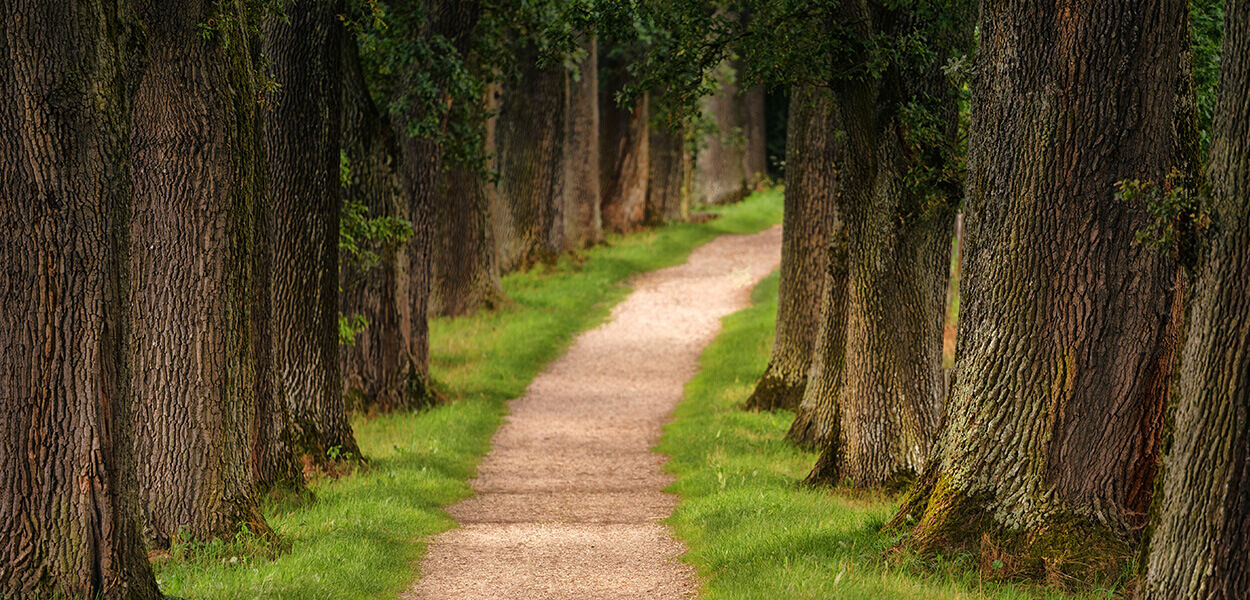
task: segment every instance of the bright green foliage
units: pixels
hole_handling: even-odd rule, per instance
[[[568,346],[576,333],[600,323],[629,291],[625,281],[634,274],[680,263],[693,248],[720,234],[754,232],[781,221],[781,191],[773,189],[733,206],[716,209],[723,217],[703,224],[680,223],[624,237],[608,236],[608,243],[526,272],[509,274],[502,282],[511,303],[497,312],[484,311],[464,318],[431,320],[431,372],[451,402],[423,411],[353,419],[357,440],[369,463],[346,478],[310,482],[315,500],[297,497],[265,506],[266,518],[289,550],[273,560],[265,555],[269,546],[250,539],[201,545],[185,542],[173,559],[156,565],[162,591],[175,596],[203,600],[273,599],[346,600],[393,598],[413,582],[427,537],[455,526],[441,509],[471,494],[468,481],[506,411],[506,400],[519,396],[537,373]]]
[[[777,307],[778,277],[774,274],[759,284],[753,294],[754,306],[724,318],[722,332],[700,357],[700,373],[687,385],[685,397],[665,433],[659,450],[673,457],[666,467],[679,478],[669,489],[682,499],[669,523],[691,550],[683,559],[696,566],[704,580],[703,599],[853,599],[876,600],[952,599],[1109,598],[1108,593],[1068,596],[1035,588],[978,581],[971,556],[949,556],[926,562],[891,549],[896,539],[878,533],[883,523],[897,512],[897,500],[875,494],[832,491],[799,485],[817,456],[794,448],[784,437],[793,415],[788,412],[746,412],[739,409],[768,362]]]
[[[1193,0],[1191,4],[1191,38],[1193,50],[1193,72],[1197,98],[1198,125],[1201,145],[1204,156],[1209,143],[1213,116],[1215,107],[1218,81],[1224,16],[1224,0]]]

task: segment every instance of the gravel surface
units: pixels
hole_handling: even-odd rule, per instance
[[[634,281],[634,292],[616,307],[607,323],[580,336],[566,353],[535,378],[524,395],[510,404],[510,416],[498,431],[473,483],[477,495],[448,509],[461,526],[433,538],[418,581],[405,595],[405,599],[555,599],[690,598],[698,591],[694,570],[676,559],[686,550],[660,521],[671,513],[677,498],[660,491],[673,480],[661,470],[665,458],[651,451],[688,381],[696,372],[698,355],[717,333],[721,317],[748,305],[751,287],[780,264],[781,228],[777,226],[755,235],[724,235],[695,250],[685,264],[642,275]]]

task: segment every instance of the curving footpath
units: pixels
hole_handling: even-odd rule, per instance
[[[694,250],[685,264],[645,274],[635,280],[633,293],[615,308],[608,322],[581,335],[567,352],[533,380],[525,395],[510,404],[510,416],[497,433],[473,483],[477,495],[448,509],[461,526],[434,537],[421,568],[421,577],[403,597],[410,599],[657,599],[693,597],[698,589],[694,570],[676,559],[686,550],[661,522],[675,507],[676,497],[660,491],[673,480],[661,470],[665,458],[651,451],[689,379],[696,373],[698,355],[717,333],[721,318],[748,305],[751,287],[780,264],[781,230],[779,226],[753,235],[724,235]]]

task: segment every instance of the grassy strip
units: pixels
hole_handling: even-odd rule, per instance
[[[771,347],[777,304],[777,277],[775,273],[754,289],[753,306],[725,318],[722,333],[700,357],[701,372],[686,386],[685,397],[665,431],[659,450],[673,457],[666,468],[679,478],[670,488],[682,501],[669,522],[691,550],[684,558],[697,568],[705,582],[703,598],[766,599],[839,599],[1072,598],[1032,587],[979,582],[971,556],[939,557],[922,565],[913,557],[899,556],[885,560],[894,541],[877,532],[898,507],[894,499],[867,494],[856,495],[804,487],[798,484],[816,461],[816,454],[801,451],[783,438],[794,415],[788,412],[750,413],[739,410],[759,375],[764,371]]]
[[[781,191],[769,190],[739,204],[717,210],[722,218],[702,224],[677,224],[624,237],[611,236],[608,244],[562,258],[559,263],[504,277],[504,290],[512,302],[502,310],[431,322],[432,374],[452,403],[420,412],[353,420],[361,450],[371,459],[368,468],[340,480],[313,482],[316,501],[275,503],[266,507],[267,520],[291,547],[274,560],[264,556],[259,541],[245,533],[234,540],[176,546],[171,560],[157,563],[158,577],[165,593],[192,599],[337,599],[394,598],[414,580],[428,537],[455,525],[441,509],[472,494],[467,482],[506,412],[506,401],[520,395],[535,375],[566,348],[576,333],[600,323],[629,291],[626,281],[631,275],[681,263],[692,249],[721,234],[755,232],[781,221]]]

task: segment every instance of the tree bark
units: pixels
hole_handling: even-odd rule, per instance
[[[837,393],[841,386],[845,372],[848,246],[844,228],[837,218],[835,206],[830,209],[834,214],[829,227],[829,243],[826,260],[826,271],[821,287],[819,318],[812,357],[802,398],[795,412],[795,417],[786,437],[800,447],[811,450],[822,449],[835,438],[840,426],[838,420]],[[787,168],[787,178],[791,176]]]
[[[442,172],[436,223],[441,231],[435,240],[430,313],[434,315],[455,316],[471,313],[482,306],[492,306],[503,297],[492,232],[488,191],[489,184],[475,167],[463,165],[451,165]]]
[[[743,108],[736,79],[737,74],[731,62],[726,62],[718,67],[714,75],[718,86],[715,93],[704,99],[703,116],[713,127],[701,138],[695,157],[694,192],[693,203],[703,205],[721,205],[737,202],[745,198],[749,191],[746,169],[746,124],[743,118]]]
[[[125,306],[129,203],[128,124],[136,50],[142,39],[128,7],[110,1],[67,3],[9,2],[0,9],[0,149],[0,226],[7,233],[0,242],[0,307],[0,397],[6,399],[0,413],[0,512],[6,520],[0,536],[0,594],[7,598],[99,597],[144,600],[161,598],[139,535],[131,419],[133,404],[125,349],[129,331]]]
[[[629,74],[623,59],[604,55],[601,71],[605,79],[599,97],[601,120],[600,138],[601,142],[600,171],[602,194],[602,215],[604,228],[620,233],[634,230],[644,222],[647,201],[650,153],[650,100],[647,94],[636,100],[632,107],[618,106],[617,95],[629,82]]]
[[[231,535],[245,523],[254,531],[268,531],[258,503],[251,454],[256,405],[256,366],[252,352],[253,257],[255,230],[251,217],[263,191],[256,165],[262,150],[252,69],[243,13],[217,10],[216,2],[172,3],[138,2],[137,11],[147,33],[145,69],[137,87],[131,114],[131,178],[133,186],[129,304],[132,330],[128,345],[133,372],[135,447],[145,533],[151,545],[165,548],[180,532],[198,540]],[[199,24],[215,19],[214,37],[200,36]]]
[[[519,72],[504,80],[495,130],[500,181],[496,210],[492,210],[501,270],[505,272],[518,270],[555,257],[566,248],[564,225],[566,122],[568,76],[562,65],[539,67],[535,48],[526,48],[517,58]]]
[[[797,409],[803,397],[816,339],[828,256],[830,223],[833,218],[836,169],[832,150],[836,148],[837,122],[831,114],[835,107],[828,91],[816,88],[797,88],[792,91],[787,146],[787,173],[778,313],[772,352],[768,366],[746,404],[749,410]]]
[[[408,365],[404,329],[409,324],[400,318],[399,292],[400,250],[394,247],[379,247],[379,263],[367,268],[346,260],[340,267],[340,315],[363,315],[369,324],[355,336],[355,345],[338,347],[345,406],[348,410],[395,409],[405,404]],[[399,173],[400,161],[398,145],[388,120],[384,119],[370,95],[363,75],[357,44],[346,28],[338,28],[343,38],[342,118],[341,147],[350,167],[351,179],[341,190],[344,202],[359,202],[367,208],[369,217],[402,217],[405,213]]]
[[[307,464],[325,465],[331,452],[360,455],[344,408],[338,359],[338,287],[340,86],[341,58],[337,3],[319,0],[297,0],[288,6],[286,18],[270,17],[265,24],[264,49],[279,85],[265,123],[269,172],[269,202],[272,212],[271,279],[274,392],[288,410],[291,443]]]
[[[922,551],[981,544],[1008,553],[1008,570],[1022,575],[1065,572],[1115,575],[1148,507],[1159,447],[1159,434],[1176,343],[1181,286],[1173,253],[1135,240],[1152,220],[1144,199],[1115,197],[1116,183],[1126,178],[1162,182],[1172,169],[1188,172],[1196,149],[1192,123],[1192,98],[1186,61],[1187,14],[1185,2],[1157,0],[1131,4],[1096,0],[1074,6],[1014,1],[981,3],[977,76],[973,86],[962,310],[958,330],[958,352],[944,428],[931,467],[895,522],[916,518],[911,542]]]
[[[645,223],[649,225],[659,225],[666,222],[683,221],[689,218],[689,194],[686,185],[689,162],[685,136],[681,128],[673,128],[653,122],[649,128],[649,170],[646,188],[646,212]]]
[[[401,264],[403,268],[399,285],[401,332],[405,334],[404,343],[407,362],[405,408],[421,407],[431,403],[437,398],[429,379],[429,331],[428,318],[433,264],[434,238],[438,233],[438,187],[443,169],[443,152],[438,140],[410,135],[408,123],[420,119],[424,115],[392,110],[390,114],[392,125],[399,134],[402,188],[407,199],[407,216],[413,227],[414,235],[402,249]],[[430,16],[426,30],[421,35],[440,36],[452,45],[462,58],[466,56],[480,12],[479,2],[441,0],[426,4]],[[411,64],[394,93],[402,96],[406,78],[411,77],[425,65]],[[438,88],[446,91],[447,81],[435,81]],[[439,125],[445,132],[446,118]],[[418,10],[409,6],[402,10]]]
[[[1250,1],[1229,0],[1226,8],[1221,73],[1207,172],[1211,195],[1207,209],[1215,225],[1195,281],[1175,396],[1171,447],[1163,463],[1157,497],[1156,523],[1149,541],[1145,580],[1145,598],[1154,599],[1228,600],[1250,597],[1250,420],[1250,270],[1250,105]]]
[[[570,248],[586,248],[603,240],[603,229],[601,212],[600,163],[600,120],[598,63],[599,59],[597,39],[591,36],[583,45],[587,55],[578,63],[578,78],[569,82],[568,107],[566,117],[565,192],[566,196],[565,219],[566,239]]]

